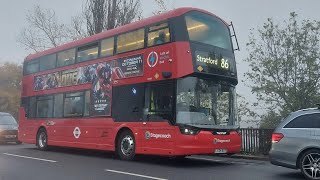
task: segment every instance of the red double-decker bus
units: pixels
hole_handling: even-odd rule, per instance
[[[58,146],[115,151],[121,159],[130,160],[134,158],[135,154],[147,154],[182,157],[195,154],[232,154],[240,151],[241,139],[238,130],[239,126],[236,117],[236,98],[235,87],[238,82],[237,73],[230,28],[223,20],[213,14],[203,10],[191,8],[180,8],[175,10],[110,30],[29,56],[25,59],[22,83],[22,101],[20,110],[19,131],[19,140],[25,143],[36,144],[39,149],[45,150],[50,146]]]

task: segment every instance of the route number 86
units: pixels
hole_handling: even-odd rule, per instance
[[[228,69],[229,67],[229,65],[228,60],[222,59],[221,62],[220,66],[221,64],[221,68]]]

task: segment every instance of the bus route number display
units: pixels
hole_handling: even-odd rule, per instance
[[[213,53],[206,52],[200,51],[195,51],[196,61],[196,65],[205,66],[203,67],[208,67],[208,71],[211,68],[216,68],[224,70],[229,70],[230,68],[231,63],[229,59],[226,58],[221,56],[221,55],[219,56]]]

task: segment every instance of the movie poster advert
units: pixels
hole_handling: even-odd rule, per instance
[[[60,74],[59,72],[55,72],[57,73],[53,73],[44,75],[35,76],[34,81],[34,90],[41,90],[50,89],[54,88],[61,87],[61,81]]]
[[[97,64],[92,64],[94,65],[83,66],[85,67],[79,67],[77,71],[78,71],[76,78],[76,83],[79,84],[91,83],[94,82],[97,77],[97,72],[96,70]]]
[[[72,69],[70,70],[62,71],[61,74],[61,85],[62,87],[76,85],[77,83],[77,78],[78,70],[76,69]]]
[[[76,85],[88,83],[92,83],[92,88],[91,92],[92,96],[91,101],[91,114],[94,116],[101,116],[110,115],[111,113],[112,82],[113,79],[121,79],[130,77],[141,76],[143,75],[143,55],[136,55],[129,57],[120,59],[107,62],[103,62],[73,69],[52,73],[44,75],[39,75],[34,77],[34,90],[36,91]]]
[[[97,78],[92,79],[92,98],[91,98],[93,102],[91,103],[92,107],[92,115],[95,116],[99,116],[110,115],[111,113],[111,107],[112,87],[111,82],[112,70],[109,64],[105,63],[100,63],[95,66]]]
[[[129,57],[120,59],[113,61],[113,74],[114,72],[113,78],[115,79],[119,79],[132,77],[141,76],[143,75],[143,56],[141,55],[135,55],[137,56],[133,56]]]

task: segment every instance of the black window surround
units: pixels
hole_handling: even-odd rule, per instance
[[[81,91],[78,91],[62,93],[52,94],[44,96],[23,97],[24,101],[30,100],[29,101],[29,103],[23,106],[27,109],[26,116],[29,120],[30,119],[40,120],[50,118],[48,119],[57,118],[72,118],[76,117],[79,118],[84,117],[88,117],[91,113],[91,94],[90,90],[85,90]],[[82,98],[82,108],[81,106],[82,111],[81,115],[77,116],[64,116],[65,112],[64,107],[66,98],[80,97],[81,96]],[[38,116],[37,111],[38,110],[37,105],[39,101],[45,101],[47,100],[51,100],[52,102],[52,111],[51,116]],[[79,94],[75,96],[70,95],[71,94]],[[62,96],[62,98],[60,97],[62,99],[58,99],[58,96]],[[57,105],[57,101],[61,101],[58,103]]]
[[[34,59],[36,60],[25,61],[24,64],[24,75],[27,75],[57,68],[59,68],[71,65],[78,63],[95,60],[100,58],[112,56],[118,54],[128,53],[128,52],[140,50],[145,48],[149,48],[157,45],[148,46],[148,35],[149,33],[161,30],[165,30],[167,27],[169,30],[169,35],[170,33],[169,41],[158,45],[168,44],[166,43],[174,42],[173,39],[172,27],[170,23],[172,19],[168,19],[170,20],[155,23],[147,26],[143,28],[139,28],[113,36],[107,37],[98,41],[88,43],[88,44],[68,49],[51,54],[41,57]],[[121,53],[116,52],[117,49],[118,37],[125,34],[140,30],[140,29],[144,29],[144,40],[143,47],[141,48],[127,51],[119,52]],[[101,42],[108,39],[114,39],[113,47],[113,51],[112,54],[108,54],[107,56],[102,56],[101,53]],[[80,61],[78,57],[78,53],[84,50],[86,50],[92,48],[92,47],[96,47],[98,48],[97,55],[95,58],[91,58],[84,60]],[[70,63],[71,64],[63,64],[59,63],[58,55],[67,51],[71,51],[72,50],[75,49],[74,56]],[[48,57],[54,55],[55,57],[55,66],[50,68],[44,68],[42,71],[40,68],[40,64],[39,60],[44,57]],[[163,24],[167,24],[168,25],[157,29],[152,29],[150,32],[148,28]],[[28,71],[29,64],[30,65],[35,65],[33,64],[37,64],[37,70],[32,71]]]
[[[112,116],[115,122],[140,122],[144,121],[155,122],[162,122],[167,121],[172,124],[174,124],[175,108],[175,81],[171,81],[167,82],[158,82],[135,84],[117,86],[113,87],[112,106]],[[167,91],[163,91],[164,87]],[[159,109],[152,109],[156,107]]]
[[[146,117],[145,118],[147,121],[156,122],[168,121],[169,123],[174,124],[175,112],[175,98],[176,81],[168,81],[164,82],[154,82],[146,85],[145,112]]]
[[[143,122],[141,121],[160,122],[167,121],[172,124],[174,124],[175,108],[175,87],[176,89],[175,81],[168,81],[164,82],[158,82],[135,84],[117,86],[113,87],[112,108],[112,117],[115,122]],[[29,110],[27,114],[28,119],[41,120],[48,118],[52,119],[71,118],[79,118],[86,117],[95,118],[97,117],[91,116],[91,93],[89,89],[84,91],[78,91],[62,93],[52,94],[45,96],[24,97],[24,101],[29,100],[29,104],[24,106]],[[52,108],[52,115],[45,117],[39,117],[37,113],[37,103],[44,100],[51,100]],[[66,116],[66,102],[73,98],[79,98],[76,104],[78,107],[81,103],[80,113],[68,116]],[[174,97],[169,101],[158,101],[166,97]],[[160,107],[160,109],[151,109],[152,103],[157,104],[154,106]],[[169,103],[171,104],[170,108],[161,108]],[[171,92],[163,91],[163,88],[168,89],[168,86]],[[164,94],[161,92],[168,92]],[[30,111],[34,109],[34,112]]]

